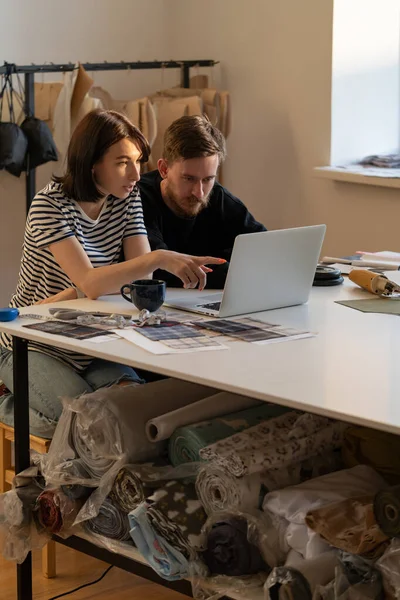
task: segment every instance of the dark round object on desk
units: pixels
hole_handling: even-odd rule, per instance
[[[316,272],[314,277],[313,286],[332,286],[339,285],[343,283],[344,279],[340,270],[334,267],[323,265],[317,265]]]
[[[336,268],[327,266],[319,265],[318,265],[316,269],[315,277],[314,280],[322,280],[335,279],[340,278],[342,274],[340,270]]]
[[[343,283],[344,279],[341,275],[340,277],[333,279],[329,279],[325,280],[321,279],[314,279],[313,286],[325,287],[341,285]]]
[[[318,279],[319,280],[314,279],[313,286],[324,286],[326,287],[339,285],[343,283],[344,279],[341,275],[340,277],[339,277],[335,279],[326,279],[328,280]]]

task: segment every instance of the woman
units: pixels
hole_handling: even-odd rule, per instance
[[[84,296],[94,299],[105,294],[118,293],[122,285],[133,280],[152,276],[153,271],[160,268],[178,276],[186,287],[205,287],[206,273],[211,270],[204,264],[217,264],[226,261],[210,257],[195,257],[164,250],[150,251],[143,219],[141,200],[136,184],[140,176],[140,163],[148,160],[150,149],[141,132],[122,115],[114,111],[97,110],[88,114],[75,129],[69,145],[66,175],[55,179],[34,198],[27,218],[22,259],[17,288],[9,306],[20,307],[45,302]],[[116,383],[144,383],[132,368],[32,342],[29,347],[30,413],[31,432],[42,437],[51,437],[62,409],[59,397],[73,397]],[[12,340],[5,334],[0,335],[0,377],[9,390],[13,390],[12,357]],[[13,395],[0,396],[0,421],[11,424],[13,419]],[[126,261],[119,262],[122,250]]]

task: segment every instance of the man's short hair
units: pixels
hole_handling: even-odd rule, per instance
[[[225,139],[220,130],[213,125],[206,116],[183,116],[172,123],[167,129],[164,136],[164,141],[163,158],[170,163],[180,159],[186,160],[196,158],[218,155],[220,165],[226,157],[226,146]]]

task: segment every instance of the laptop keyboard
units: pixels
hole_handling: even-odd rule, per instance
[[[213,310],[218,311],[220,310],[221,302],[216,302],[212,303],[204,304],[198,305],[198,306],[204,309],[209,309]]]

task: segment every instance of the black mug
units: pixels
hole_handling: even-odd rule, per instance
[[[121,287],[120,291],[123,298],[135,305],[138,310],[146,309],[150,312],[155,312],[161,307],[165,300],[166,292],[166,283],[160,280],[146,279],[134,281]]]

